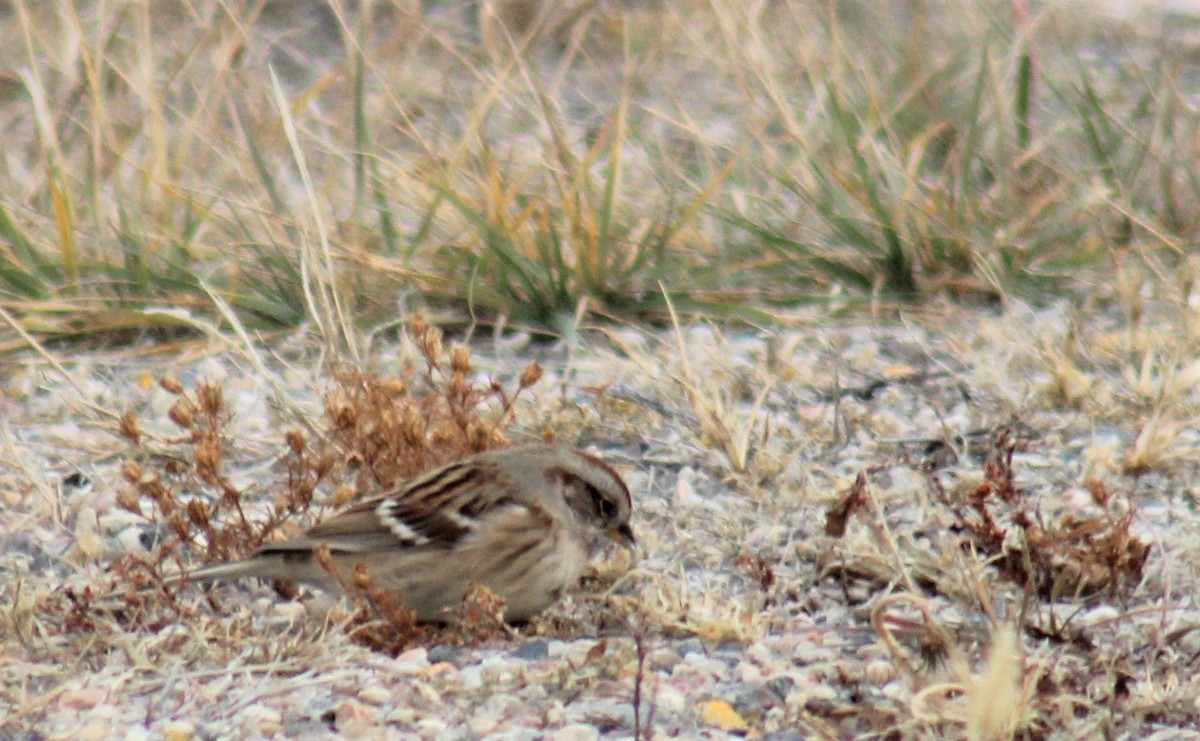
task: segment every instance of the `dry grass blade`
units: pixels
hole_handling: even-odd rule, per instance
[[[740,473],[746,471],[750,460],[755,429],[762,425],[761,408],[771,389],[770,383],[761,389],[756,397],[749,413],[744,414],[734,411],[718,389],[701,381],[692,368],[682,330],[672,302],[665,289],[660,286],[673,327],[683,379],[676,379],[683,389],[699,422],[702,439],[714,444],[725,456],[733,470]]]
[[[339,273],[331,252],[331,246],[323,214],[324,207],[319,200],[299,140],[287,99],[273,68],[270,72],[273,93],[293,159],[299,171],[318,237],[316,249],[308,239],[302,242],[300,253],[301,284],[304,289],[310,317],[317,324],[328,347],[334,352],[343,349],[349,353],[351,362],[361,363],[357,334],[352,325],[339,286]]]

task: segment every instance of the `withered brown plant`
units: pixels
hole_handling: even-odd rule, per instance
[[[176,398],[166,415],[181,433],[166,439],[167,454],[148,455],[143,430],[135,414],[122,416],[119,431],[138,451],[122,468],[125,487],[118,493],[117,504],[154,524],[162,536],[150,559],[129,554],[113,563],[114,587],[127,595],[126,613],[140,615],[156,601],[180,616],[177,574],[187,561],[218,562],[243,558],[265,542],[283,537],[312,522],[314,503],[338,510],[358,497],[381,493],[420,472],[461,456],[503,446],[517,396],[540,379],[542,369],[535,361],[522,369],[511,394],[495,381],[473,378],[470,351],[462,344],[445,349],[441,332],[419,313],[410,322],[409,332],[422,361],[389,378],[359,369],[338,369],[324,400],[329,437],[314,445],[300,428],[285,432],[280,459],[284,473],[282,480],[261,486],[266,496],[241,490],[228,473],[228,454],[239,446],[229,437],[231,414],[220,385],[202,380],[191,391],[169,376],[160,380],[161,387]],[[350,625],[356,640],[379,650],[398,651],[421,635],[413,618],[396,597],[376,589],[366,571],[345,576],[358,604]],[[504,607],[472,592],[462,606],[473,635],[492,634]],[[85,617],[90,594],[76,599]]]
[[[153,469],[134,459],[127,460],[121,470],[127,486],[118,493],[118,504],[129,511],[166,526],[168,537],[159,549],[160,559],[177,550],[198,554],[206,563],[241,558],[271,538],[286,522],[309,509],[316,489],[334,470],[335,458],[327,452],[312,452],[302,431],[292,429],[285,434],[286,449],[282,457],[287,479],[272,505],[260,514],[250,514],[245,492],[237,487],[225,472],[225,456],[234,446],[226,431],[232,415],[227,410],[221,386],[201,380],[191,393],[176,380],[166,376],[159,384],[177,398],[167,414],[182,433],[165,441],[179,452],[148,459]],[[127,435],[136,445],[141,439]],[[129,423],[123,429],[135,429]]]
[[[335,372],[336,386],[326,395],[325,404],[332,442],[343,452],[349,465],[358,470],[358,488],[361,495],[385,490],[422,471],[465,455],[503,447],[514,403],[521,392],[536,383],[543,371],[535,361],[520,371],[516,388],[510,396],[498,381],[473,381],[470,350],[460,344],[445,350],[441,331],[430,325],[424,315],[415,314],[408,330],[424,362],[423,370],[406,369],[401,376],[386,378],[354,368]]]
[[[1135,512],[1127,498],[1116,498],[1100,484],[1091,485],[1091,494],[1102,513],[1081,518],[1069,512],[1054,515],[1043,510],[1042,503],[1053,500],[1035,496],[1015,483],[1014,455],[1027,445],[1015,437],[1010,426],[1002,426],[995,431],[992,449],[983,467],[983,480],[967,497],[967,507],[951,504],[958,520],[981,554],[998,558],[1004,576],[1048,600],[1081,597],[1103,593],[1114,598],[1125,594],[1140,582],[1149,546],[1130,532]],[[1020,537],[1011,539],[1006,521],[1012,523]]]

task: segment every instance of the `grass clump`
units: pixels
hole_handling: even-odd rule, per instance
[[[663,318],[660,283],[678,308],[761,319],[763,307],[811,302],[832,293],[911,300],[940,295],[992,300],[1012,292],[1065,291],[1115,257],[1144,259],[1165,277],[1192,237],[1200,187],[1185,165],[1199,120],[1186,102],[1189,61],[1174,40],[1120,39],[1101,21],[1082,29],[1050,9],[1032,17],[1012,2],[939,2],[909,6],[707,3],[695,7],[656,2],[630,9],[583,2],[562,13],[530,3],[520,18],[505,17],[507,5],[486,4],[493,16],[391,3],[208,3],[176,14],[75,0],[55,5],[16,3],[0,41],[0,123],[9,145],[0,164],[0,291],[23,328],[43,336],[76,337],[149,328],[178,333],[227,303],[250,330],[318,321],[323,296],[366,323],[386,322],[399,292],[486,319],[500,314],[550,328],[582,306],[620,316]]]

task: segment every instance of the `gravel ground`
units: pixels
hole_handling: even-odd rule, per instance
[[[0,736],[7,738],[509,738],[513,739],[678,738],[1006,738],[1186,738],[1200,721],[1196,606],[1195,419],[1200,375],[1191,310],[1139,305],[1139,312],[1065,307],[934,311],[896,321],[834,321],[816,314],[792,317],[789,330],[721,332],[706,324],[659,332],[610,327],[582,331],[576,344],[536,345],[517,332],[472,341],[475,371],[508,384],[530,358],[548,371],[521,401],[511,440],[551,436],[577,443],[611,460],[631,484],[641,551],[635,560],[616,552],[545,618],[496,639],[431,641],[390,657],[349,640],[345,603],[313,594],[291,602],[259,583],[221,586],[211,605],[197,586],[185,591],[185,617],[134,631],[100,618],[85,631],[46,607],[64,588],[103,587],[112,558],[150,542],[147,523],[115,505],[128,446],[116,433],[116,414],[136,409],[149,437],[176,434],[165,413],[174,398],[154,382],[162,374],[219,382],[234,407],[227,475],[265,499],[276,481],[283,434],[300,414],[318,424],[328,367],[303,336],[260,347],[258,369],[245,348],[186,345],[173,356],[137,348],[60,356],[66,376],[38,357],[8,371],[0,401]],[[375,368],[396,368],[416,355],[404,339],[374,349]]]

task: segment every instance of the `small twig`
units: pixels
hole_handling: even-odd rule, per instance
[[[653,722],[655,711],[655,703],[651,701],[643,724],[641,714],[641,706],[645,676],[645,666],[647,654],[646,641],[646,626],[643,618],[633,632],[637,661],[632,702],[634,721],[634,741],[650,741],[653,737]]]

